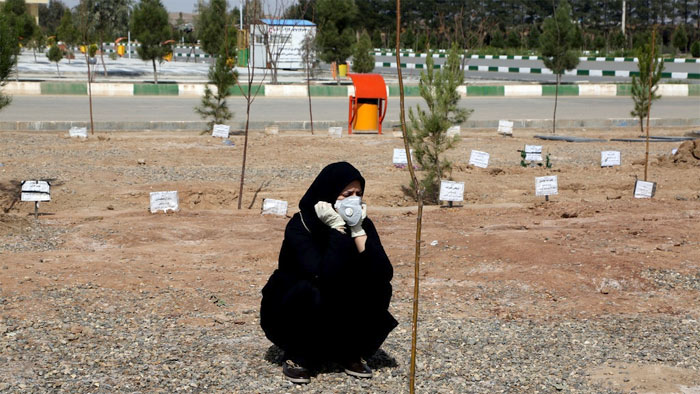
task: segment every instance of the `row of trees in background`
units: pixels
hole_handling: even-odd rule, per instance
[[[405,0],[401,18],[401,48],[423,52],[429,49],[447,49],[454,43],[463,48],[501,54],[508,50],[520,53],[529,50],[538,53],[544,19],[555,12],[556,2],[545,0],[504,1],[500,0]],[[580,50],[594,50],[601,54],[630,54],[648,42],[652,24],[656,26],[665,53],[687,52],[693,47],[695,57],[700,55],[700,34],[700,0],[626,0],[626,33],[622,33],[622,0],[571,0],[571,16],[575,26],[573,47]],[[394,46],[396,23],[394,0],[297,0],[297,4],[288,9],[287,17],[302,17],[317,23],[321,37],[327,34],[334,43],[344,42],[347,49],[355,41],[353,37],[365,31],[370,36],[373,48],[390,48]],[[322,38],[320,44],[321,50],[332,46],[325,43],[326,38]],[[348,53],[340,53],[336,57],[341,58]],[[306,6],[307,12],[300,13]]]
[[[401,47],[422,52],[432,49],[448,48],[455,42],[459,47],[489,53],[540,53],[540,39],[545,18],[554,13],[555,3],[548,0],[531,0],[516,2],[496,0],[406,0],[402,15]],[[596,51],[599,55],[631,56],[648,42],[652,24],[657,25],[661,53],[689,53],[700,58],[700,0],[626,0],[626,35],[622,31],[622,0],[571,0],[570,5],[573,24],[571,49]],[[320,59],[326,62],[344,63],[351,56],[365,65],[354,66],[353,71],[371,70],[372,59],[363,54],[366,47],[393,47],[396,24],[394,2],[390,0],[299,0],[284,10],[281,6],[264,8],[261,0],[246,0],[243,13],[246,19],[251,15],[274,18],[307,19],[317,24],[318,28],[314,48],[318,50]],[[210,55],[218,56],[223,35],[211,35],[221,29],[222,20],[228,20],[229,35],[233,36],[241,10],[234,7],[229,13],[226,1],[198,2],[193,29],[180,17],[163,40],[199,41],[203,50]],[[130,0],[81,0],[87,2],[96,22],[93,34],[97,43],[125,36],[129,28]],[[33,30],[70,44],[73,38],[67,26],[74,20],[77,9],[71,11],[58,0],[52,0],[48,6],[40,6],[41,27]],[[29,30],[24,43],[26,47],[41,46],[45,41]],[[231,45],[235,46],[235,40],[230,40]],[[245,20],[247,25],[254,21]]]
[[[2,94],[2,88],[6,83],[16,63],[19,46],[17,40],[17,36],[14,32],[14,26],[9,18],[3,11],[0,15],[0,109],[10,104],[11,100],[9,96]]]
[[[80,44],[91,59],[99,52],[105,76],[107,76],[107,69],[105,64],[103,43],[119,37],[125,37],[130,29],[133,38],[139,42],[138,53],[142,60],[153,62],[154,79],[157,84],[157,71],[156,62],[162,62],[164,57],[173,51],[169,41],[173,36],[173,32],[168,20],[168,14],[160,0],[143,0],[133,5],[130,0],[83,0],[72,10],[67,8],[59,1],[51,1],[49,5],[40,9],[41,26],[37,26],[33,18],[29,13],[24,0],[7,0],[2,9],[2,14],[12,28],[11,32],[19,46],[42,50],[46,45],[51,46],[46,56],[57,65],[65,56],[69,59],[74,58],[73,47]],[[91,82],[94,77],[94,71],[88,75]]]

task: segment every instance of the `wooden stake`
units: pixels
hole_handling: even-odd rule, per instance
[[[649,129],[650,125],[650,113],[652,94],[652,84],[653,74],[655,70],[654,64],[655,56],[655,34],[656,30],[654,26],[654,28],[652,32],[652,36],[651,61],[649,65],[649,90],[647,108],[646,133],[646,143],[645,160],[644,177],[644,181],[647,181],[648,170],[649,152],[649,143],[650,133]]]
[[[38,220],[38,214],[39,202],[37,201],[35,201],[34,212],[35,220]]]
[[[422,219],[424,190],[421,188],[416,176],[411,157],[407,133],[405,113],[404,89],[402,77],[400,54],[401,5],[401,0],[396,0],[396,59],[400,96],[400,115],[403,138],[407,159],[407,164],[413,184],[416,190],[416,195],[418,202],[418,211],[416,221],[415,255],[414,268],[414,284],[412,326],[411,355],[410,361],[409,384],[409,393],[415,394],[415,375],[416,357],[419,301],[419,278],[420,258]]]

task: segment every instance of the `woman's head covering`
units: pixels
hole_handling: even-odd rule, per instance
[[[312,227],[317,227],[322,224],[316,215],[314,207],[318,201],[325,201],[333,204],[345,187],[353,181],[358,180],[364,192],[365,180],[357,169],[347,162],[336,162],[325,167],[319,174],[313,182],[300,201],[299,206],[306,225]]]

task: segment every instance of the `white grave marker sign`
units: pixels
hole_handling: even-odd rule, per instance
[[[22,182],[21,193],[21,201],[30,202],[47,202],[51,200],[50,195],[50,184],[46,181],[42,181],[31,180]]]
[[[464,182],[445,181],[443,179],[441,182],[440,189],[439,200],[444,201],[463,201],[464,189]]]
[[[621,155],[619,151],[601,151],[601,167],[605,167],[620,166],[621,164]]]
[[[395,148],[393,151],[393,164],[396,165],[404,165],[404,166],[408,164],[406,153],[406,150],[404,149]],[[411,149],[410,151],[412,155],[413,150]]]
[[[506,135],[512,135],[513,126],[513,122],[512,121],[504,120],[499,120],[498,127],[498,133]]]
[[[453,138],[461,135],[461,126],[459,125],[449,127],[446,133],[446,136],[449,138]]]
[[[525,151],[526,155],[525,160],[530,161],[542,161],[542,146],[532,145],[525,145]]]
[[[69,130],[69,136],[72,137],[87,138],[88,136],[86,127],[71,127]]]
[[[343,128],[341,127],[330,127],[329,126],[328,131],[329,136],[339,138],[343,137],[342,136],[342,132]]]
[[[150,192],[150,212],[155,213],[162,210],[162,211],[167,213],[168,210],[177,211],[179,210],[179,206],[178,191],[166,191],[162,192]]]
[[[655,194],[656,186],[656,182],[650,182],[638,180],[635,183],[634,198],[652,198]]]
[[[469,164],[477,167],[484,168],[488,168],[489,157],[490,157],[489,153],[480,151],[472,150],[470,155]]]
[[[212,133],[212,137],[228,138],[229,137],[230,129],[230,125],[216,124],[213,126]]]
[[[287,201],[267,198],[263,200],[262,213],[263,215],[268,214],[272,214],[277,215],[286,216],[288,207]]]
[[[543,177],[536,177],[535,180],[536,196],[541,196],[558,195],[558,183],[557,176],[545,176]]]

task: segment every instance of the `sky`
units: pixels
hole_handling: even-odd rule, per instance
[[[161,0],[166,9],[170,12],[177,12],[192,13],[197,0]],[[79,0],[61,0],[65,5],[71,8],[75,6],[79,3]],[[235,8],[240,7],[241,0],[228,0],[229,8]],[[267,3],[274,4],[276,0],[263,0],[263,3]],[[295,1],[287,0],[288,3],[292,3]]]

